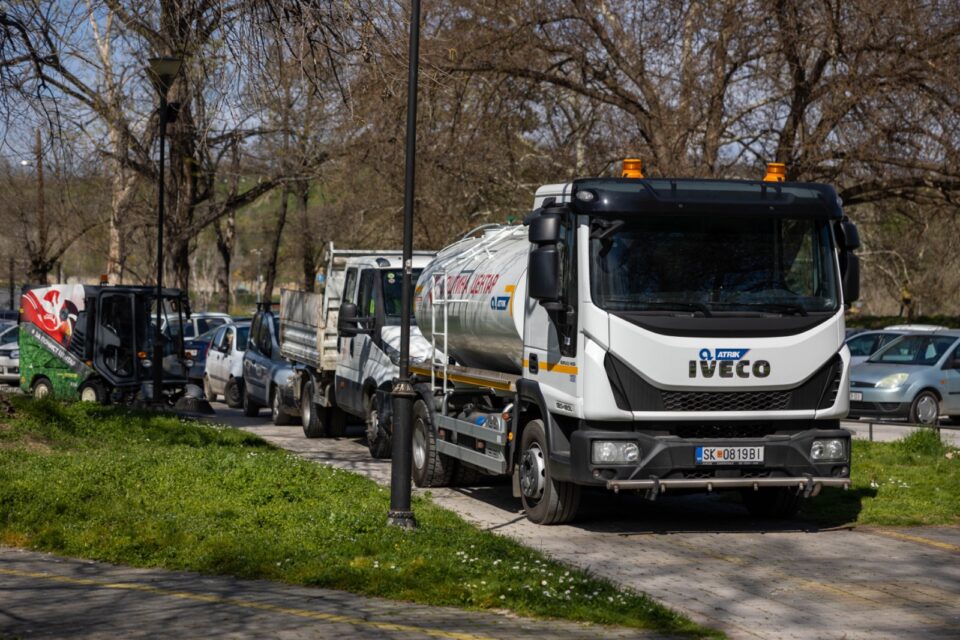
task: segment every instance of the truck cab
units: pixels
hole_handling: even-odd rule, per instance
[[[336,405],[346,413],[365,420],[368,443],[373,457],[389,457],[391,450],[389,423],[384,424],[389,414],[389,394],[399,369],[403,269],[400,254],[349,258],[346,263],[338,327],[338,356],[334,379]],[[432,348],[416,326],[411,304],[410,362],[422,362],[431,356]],[[417,253],[413,256],[411,283],[413,288],[422,270],[433,255]]]

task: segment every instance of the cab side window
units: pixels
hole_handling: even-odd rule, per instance
[[[272,357],[272,342],[269,322],[262,320],[260,324],[257,339],[257,350],[266,357]]]
[[[344,287],[342,301],[348,303],[355,303],[355,294],[357,275],[357,268],[350,268],[347,272]]]

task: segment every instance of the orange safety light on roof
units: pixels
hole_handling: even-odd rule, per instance
[[[784,182],[786,175],[786,166],[784,163],[770,162],[767,165],[766,174],[763,179],[764,181],[771,182]]]
[[[644,178],[642,171],[642,160],[638,158],[627,158],[623,160],[623,168],[621,177],[626,178],[640,179]]]

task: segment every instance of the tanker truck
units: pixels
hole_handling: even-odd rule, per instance
[[[462,470],[510,478],[531,522],[561,524],[575,518],[583,487],[639,492],[654,500],[663,493],[737,491],[752,514],[785,518],[825,487],[849,487],[851,434],[839,426],[848,409],[849,353],[844,343],[844,310],[859,294],[858,234],[833,188],[825,184],[783,182],[783,166],[771,165],[764,181],[644,178],[631,160],[621,178],[588,178],[539,188],[524,225],[487,226],[445,248],[422,270],[414,292],[417,325],[438,356],[414,367],[413,480],[420,487],[446,485]]]

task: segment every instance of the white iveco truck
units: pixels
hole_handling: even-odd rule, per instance
[[[851,435],[838,424],[848,411],[849,352],[844,345],[844,307],[859,294],[858,236],[833,188],[823,184],[779,182],[774,169],[763,182],[644,178],[589,179],[541,187],[524,226],[491,226],[442,250],[422,271],[416,287],[415,312],[420,330],[442,356],[411,368],[417,377],[413,430],[413,476],[418,487],[444,485],[462,468],[512,477],[529,519],[543,524],[567,522],[575,516],[582,486],[641,491],[652,499],[663,492],[739,490],[752,513],[779,516],[794,514],[802,498],[817,495],[823,486],[849,487]]]

